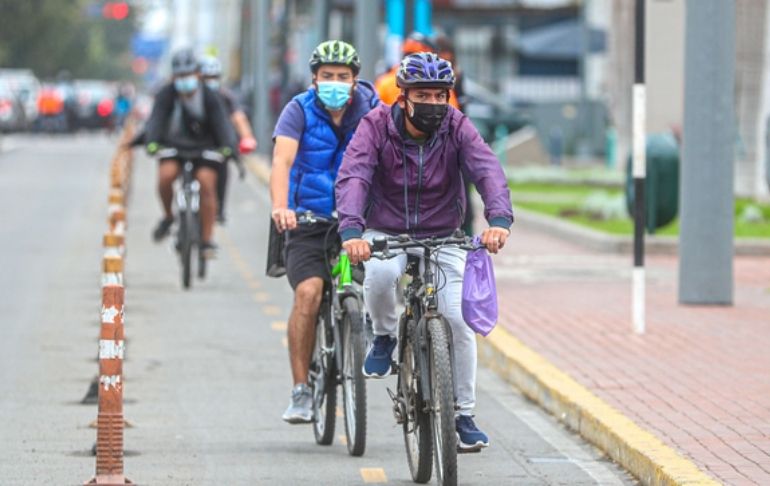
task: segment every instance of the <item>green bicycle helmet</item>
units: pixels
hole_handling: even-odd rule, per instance
[[[354,76],[359,73],[361,66],[360,60],[357,52],[351,44],[342,41],[334,40],[331,40],[320,43],[314,50],[309,61],[309,66],[312,72],[315,74],[320,66],[328,64],[349,66],[353,71]]]

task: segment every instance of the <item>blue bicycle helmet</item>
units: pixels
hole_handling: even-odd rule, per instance
[[[401,62],[396,78],[397,86],[404,89],[413,88],[439,88],[450,89],[454,88],[455,82],[455,77],[451,63],[441,58],[434,53],[423,52],[406,55]]]

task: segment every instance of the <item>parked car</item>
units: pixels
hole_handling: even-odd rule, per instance
[[[0,78],[0,131],[5,132],[23,130],[26,126],[26,119],[23,107],[20,101],[7,84]]]
[[[37,104],[40,87],[40,82],[30,69],[14,69],[4,68],[0,70],[0,82],[5,81],[11,90],[21,102],[25,117],[26,128],[31,128],[38,115]]]
[[[76,80],[74,83],[76,105],[75,114],[76,112],[75,123],[77,128],[96,129],[112,129],[115,124],[115,106],[116,90],[112,84],[104,81],[96,80]]]

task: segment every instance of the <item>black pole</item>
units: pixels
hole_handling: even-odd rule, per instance
[[[645,55],[645,7],[644,0],[636,0],[635,17],[635,62],[633,96],[633,149],[634,205],[634,261],[633,284],[633,316],[634,328],[637,333],[644,333],[644,301],[645,297],[644,256],[645,204],[645,184],[646,168],[645,133],[646,117],[645,108],[646,102],[644,53]]]

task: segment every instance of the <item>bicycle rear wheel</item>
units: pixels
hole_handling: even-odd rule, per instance
[[[332,329],[328,321],[331,316],[329,308],[329,303],[325,301],[321,306],[316,326],[316,338],[312,357],[309,381],[313,395],[313,428],[316,442],[320,445],[330,445],[333,441],[336,416],[336,394],[337,390],[336,375],[336,366],[334,356],[334,342]]]
[[[363,324],[359,300],[351,295],[342,301],[343,312],[342,327],[342,346],[343,356],[342,385],[346,436],[348,452],[353,456],[360,456],[364,454],[366,443],[366,407],[367,399],[365,378],[362,371],[364,347]]]
[[[430,480],[432,473],[432,442],[431,423],[429,414],[424,410],[425,404],[420,392],[420,382],[417,372],[417,363],[414,345],[413,324],[409,322],[401,325],[402,330],[400,337],[403,348],[401,352],[402,356],[400,360],[398,380],[399,397],[402,401],[401,406],[402,425],[407,459],[413,480],[418,483],[426,483]]]
[[[455,419],[453,381],[449,340],[443,320],[439,318],[432,318],[427,321],[427,330],[429,338],[429,360],[431,399],[433,408],[430,415],[431,419],[435,468],[438,484],[444,486],[455,486],[457,482],[457,440],[455,428]]]

